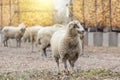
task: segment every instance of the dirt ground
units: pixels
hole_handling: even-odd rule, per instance
[[[34,52],[31,52],[31,44],[29,43],[22,43],[22,47],[20,48],[15,48],[16,44],[11,43],[10,42],[9,47],[3,47],[3,45],[0,45],[0,72],[15,71],[20,71],[33,69],[40,70],[46,70],[44,69],[56,71],[56,64],[52,55],[50,48],[47,49],[47,51],[48,57],[46,58],[43,57],[39,51],[39,46],[34,48]],[[99,69],[106,69],[111,70],[116,72],[120,72],[120,47],[87,47],[86,45],[85,50],[85,52],[83,56],[80,56],[76,63],[75,67],[78,69],[84,70]],[[62,62],[60,65],[61,70],[64,70]]]

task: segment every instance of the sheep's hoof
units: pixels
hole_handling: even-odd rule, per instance
[[[58,71],[57,75],[61,75],[60,71],[59,73]]]
[[[65,75],[69,75],[70,73],[70,71],[66,70],[64,71]]]

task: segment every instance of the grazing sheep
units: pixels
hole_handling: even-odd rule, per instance
[[[33,26],[31,27],[26,28],[26,30],[24,34],[22,39],[23,39],[25,43],[28,39],[28,42],[32,41],[30,40],[32,39],[34,43],[36,36],[37,32],[43,27],[39,26]]]
[[[23,40],[26,42],[27,39],[30,43],[31,40],[32,48],[32,52],[33,50],[33,43],[36,42],[37,35],[38,31],[43,27],[40,26],[31,26],[33,27],[26,28],[25,35],[24,33]]]
[[[7,26],[2,29],[2,34],[4,39],[3,40],[4,46],[7,47],[8,47],[8,40],[11,39],[16,39],[17,43],[17,45],[15,46],[20,47],[21,45],[21,39],[24,34],[24,33],[26,29],[24,24],[21,24],[17,27],[11,26]]]
[[[40,53],[41,51],[42,55],[47,56],[46,51],[47,47],[51,46],[50,45],[50,40],[53,34],[53,33],[62,28],[63,28],[63,25],[57,24],[55,24],[55,25],[42,28],[43,29],[40,29],[37,35],[37,39],[36,44],[40,44]]]
[[[58,70],[58,74],[59,72],[59,60],[61,57],[63,64],[64,62],[64,66],[67,71],[68,71],[67,66],[67,60],[68,60],[70,65],[73,71],[74,65],[74,64],[78,58],[81,50],[82,49],[81,46],[81,44],[82,46],[81,41],[79,37],[79,34],[84,32],[84,30],[80,23],[78,23],[80,22],[76,20],[74,21],[69,22],[65,30],[60,30],[54,33],[51,39],[51,46],[52,52],[54,56],[55,60],[57,64]]]

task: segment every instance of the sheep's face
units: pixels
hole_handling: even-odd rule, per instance
[[[23,34],[25,32],[26,28],[21,28],[20,30]]]
[[[79,21],[75,21],[74,24],[76,25],[78,33],[83,34],[85,31],[82,25],[81,25]]]
[[[73,32],[75,33],[76,30],[76,35],[78,33],[83,34],[85,30],[84,29],[80,23],[79,21],[73,21],[69,23],[69,29]]]

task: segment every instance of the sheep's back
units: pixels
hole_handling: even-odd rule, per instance
[[[51,44],[52,51],[54,55],[55,57],[55,55],[59,55],[59,49],[58,51],[59,47],[59,46],[61,42],[60,42],[62,39],[65,33],[64,30],[58,30],[60,31],[56,31],[53,35],[50,42]]]
[[[19,28],[13,27],[4,27],[2,31],[2,32],[6,37],[10,37],[11,38],[15,37],[16,33],[17,34],[19,30]]]

